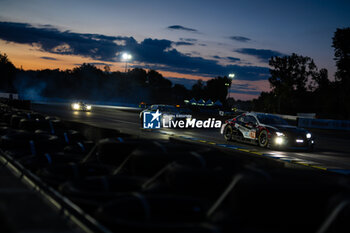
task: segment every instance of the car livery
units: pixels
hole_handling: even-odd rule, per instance
[[[247,142],[259,145],[260,147],[279,148],[313,150],[315,142],[312,134],[305,129],[289,125],[284,119],[278,116],[270,114],[262,113],[247,112],[232,119],[227,120],[221,127],[221,133],[227,141],[232,141]]]

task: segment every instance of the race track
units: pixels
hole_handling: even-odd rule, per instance
[[[233,142],[226,142],[217,129],[174,129],[148,130],[141,129],[140,125],[139,112],[103,107],[95,107],[92,112],[82,112],[72,111],[68,105],[33,104],[33,110],[50,115],[57,116],[65,120],[76,121],[100,127],[107,128],[117,129],[123,132],[153,139],[166,139],[172,136],[205,144],[209,144],[212,146],[224,147],[229,149],[245,151],[251,153],[302,165],[319,169],[328,170],[339,173],[346,174],[350,174],[350,132],[338,132],[314,130],[310,130],[316,137],[316,144],[314,152],[292,151],[276,151],[268,149],[262,149],[257,146]]]

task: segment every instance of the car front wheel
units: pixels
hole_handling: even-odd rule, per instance
[[[226,141],[231,141],[232,139],[233,130],[231,125],[227,125],[224,130],[223,134]]]
[[[267,147],[268,143],[268,135],[266,130],[262,130],[259,135],[258,140],[259,146],[262,147]]]

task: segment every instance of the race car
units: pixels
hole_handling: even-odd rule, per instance
[[[227,141],[231,141],[246,142],[259,145],[260,147],[277,148],[296,149],[313,150],[315,142],[313,135],[305,129],[289,125],[284,119],[278,116],[270,114],[262,113],[247,112],[232,119],[227,120],[221,127],[221,133]]]
[[[90,111],[92,110],[92,106],[87,104],[83,102],[74,102],[76,103],[72,103],[71,106],[72,110],[77,111]]]

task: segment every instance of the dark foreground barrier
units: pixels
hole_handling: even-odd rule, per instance
[[[200,145],[173,140],[150,140],[121,133],[117,130],[103,129],[74,122],[64,122],[57,118],[29,111],[17,110],[1,104],[0,109],[0,135],[1,161],[51,201],[69,219],[87,232],[172,232],[176,233],[199,232],[348,232],[350,212],[349,181],[348,177],[315,170],[301,170],[284,168],[280,163],[260,158],[256,158],[242,152],[228,152]]]
[[[10,107],[14,108],[23,109],[29,110],[31,107],[31,101],[27,100],[16,99],[10,98],[0,98],[0,103],[5,104]]]

